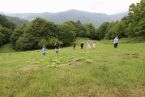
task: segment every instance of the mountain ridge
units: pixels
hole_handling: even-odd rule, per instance
[[[12,14],[5,14],[8,16],[21,18],[26,20],[31,21],[37,17],[41,17],[53,22],[60,24],[64,23],[66,21],[71,20],[75,21],[80,20],[83,24],[90,23],[94,24],[94,25],[98,26],[104,22],[108,22],[120,20],[121,19],[129,13],[127,12],[117,14],[109,15],[108,15],[104,13],[95,13],[84,11],[77,10],[73,9],[70,10],[61,12],[52,13],[48,12],[40,13],[28,13]]]

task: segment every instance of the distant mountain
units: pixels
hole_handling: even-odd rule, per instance
[[[28,21],[23,19],[21,19],[17,17],[13,17],[7,16],[6,18],[11,22],[17,25],[21,25],[27,23],[28,23]]]
[[[8,21],[17,25],[21,25],[29,22],[28,20],[21,19],[17,17],[12,17],[14,16],[10,17],[12,16],[7,16],[1,12],[0,11],[0,16],[4,16]]]
[[[16,14],[6,14],[7,16],[18,17],[22,19],[24,19],[30,21],[36,18],[37,17],[41,17],[46,19],[50,21],[52,21],[56,23],[62,23],[66,21],[71,20],[75,21],[79,20],[83,23],[92,23],[97,26],[104,22],[109,21],[114,21],[119,20],[128,14],[128,12],[118,14],[110,15],[105,14],[101,13],[94,13],[82,11],[76,10],[69,10],[69,11],[54,13],[32,13]]]

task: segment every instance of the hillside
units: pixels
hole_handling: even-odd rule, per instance
[[[123,17],[127,15],[127,12],[118,14],[110,15],[105,14],[101,13],[92,13],[83,11],[75,10],[69,10],[69,11],[54,13],[33,13],[17,14],[6,14],[9,16],[17,17],[27,20],[31,21],[32,20],[37,17],[41,17],[54,22],[57,23],[62,23],[66,21],[71,20],[75,21],[79,20],[83,23],[92,23],[97,26],[98,25],[99,25],[104,22],[109,21],[114,21],[119,20]]]
[[[0,97],[144,97],[145,95],[145,53],[144,48],[145,50],[145,43],[127,43],[127,40],[120,41],[119,48],[115,49],[113,48],[112,41],[96,41],[97,45],[95,49],[87,49],[86,44],[88,40],[83,40],[77,40],[77,48],[73,51],[72,47],[62,48],[59,54],[56,54],[54,50],[47,50],[46,56],[41,56],[41,50],[29,51],[26,52],[0,53]],[[80,49],[79,45],[81,41],[85,42],[85,49],[83,50]],[[3,48],[9,47],[8,45]]]
[[[2,16],[6,18],[7,20],[8,21],[17,25],[21,25],[29,22],[27,21],[29,20],[27,20],[20,18],[12,16],[6,16],[5,14],[1,13],[0,12],[0,16]]]

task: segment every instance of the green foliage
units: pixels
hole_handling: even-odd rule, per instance
[[[86,30],[84,25],[81,25],[83,24],[79,21],[78,20],[75,24],[76,28],[75,26],[76,30],[76,36],[79,37],[86,37]]]
[[[101,25],[100,26],[97,30],[98,34],[98,38],[99,40],[104,38],[106,36],[104,35],[108,33],[109,25],[109,23],[107,22],[105,22]]]
[[[21,25],[23,26],[18,26],[13,32],[10,38],[10,41],[14,49],[16,47],[16,43],[20,36],[22,36],[24,32],[24,29],[26,25]]]
[[[0,46],[4,44],[9,42],[9,39],[13,30],[15,27],[15,25],[7,20],[7,19],[4,15],[0,15]]]
[[[45,39],[41,39],[38,44],[40,48],[41,47],[45,45],[46,47],[48,45],[48,41]]]
[[[71,29],[72,28],[67,26],[69,25],[64,24],[62,25],[60,25],[59,28],[58,38],[63,44],[64,45],[68,45],[75,41],[76,35],[76,33]]]
[[[55,37],[51,37],[48,41],[48,47],[52,48],[56,42],[59,42],[62,46],[62,41],[61,43],[59,39]]]
[[[53,47],[54,43],[57,42],[62,42],[60,43],[64,45],[68,45],[70,44],[74,41],[76,37],[75,38],[75,33],[73,32],[75,27],[73,28],[71,24],[71,22],[67,22],[63,24],[65,25],[60,25],[60,26],[55,24],[51,22],[49,22],[44,19],[40,18],[36,18],[36,19],[32,21],[32,22],[17,28],[13,33],[11,37],[11,43],[12,43],[14,48],[20,50],[24,50],[37,49],[42,47],[42,45],[46,45],[48,47]]]
[[[0,24],[0,46],[4,44],[9,42],[10,32],[10,30],[4,27],[3,28]]]
[[[145,37],[145,9],[144,11],[145,7],[145,0],[141,0],[140,3],[135,4],[131,4],[129,9],[129,13],[127,17],[124,17],[126,18],[121,21],[126,21],[124,22],[128,25],[127,30],[128,35],[133,36],[138,36]]]
[[[19,50],[28,50],[32,49],[37,48],[36,41],[35,43],[35,39],[32,35],[31,37],[31,34],[24,34],[21,38],[20,36],[16,42],[16,47],[15,48]]]
[[[66,29],[67,28],[71,31],[69,32],[74,32],[76,35],[76,37],[86,37],[85,30],[86,32],[85,26],[80,23],[82,22],[78,21],[74,22],[75,21],[66,21],[68,22],[64,22],[63,27],[64,25]]]
[[[0,25],[2,25],[2,26],[7,28],[10,29],[14,29],[15,27],[16,26],[5,17],[7,16],[1,15],[0,16]]]
[[[86,31],[86,36],[92,39],[94,39],[95,30],[95,26],[94,28],[93,24],[87,24],[85,25]]]
[[[101,39],[105,37],[107,39],[111,39],[115,37],[116,35],[120,37],[120,38],[127,37],[139,37],[137,36],[145,37],[145,9],[144,11],[145,7],[145,1],[143,0],[141,0],[140,3],[135,4],[131,4],[129,8],[129,11],[128,16],[124,17],[121,21],[118,21],[110,23],[103,23],[97,30],[98,35],[99,39]]]
[[[24,31],[23,29],[19,29],[21,30],[20,33],[22,30],[22,34],[23,35],[19,34],[21,36],[17,38],[17,40],[16,41],[14,40],[16,44],[16,48],[22,50],[36,49],[42,47],[42,46],[45,42],[45,45],[48,45],[49,42],[48,42],[51,37],[56,37],[56,34],[54,33],[57,33],[57,27],[54,23],[46,21],[46,20],[39,18],[37,18],[30,23],[25,26],[24,27]],[[16,39],[16,38],[11,37],[14,38],[11,40]],[[13,35],[16,36],[17,36],[17,35]],[[17,34],[17,32],[15,33]]]

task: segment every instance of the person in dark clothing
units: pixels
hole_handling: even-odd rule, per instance
[[[56,53],[58,53],[60,49],[60,45],[57,41],[54,45]]]
[[[77,48],[76,47],[76,43],[73,44],[73,49]]]
[[[84,43],[82,42],[80,46],[81,46],[81,49],[85,48],[84,47]]]

